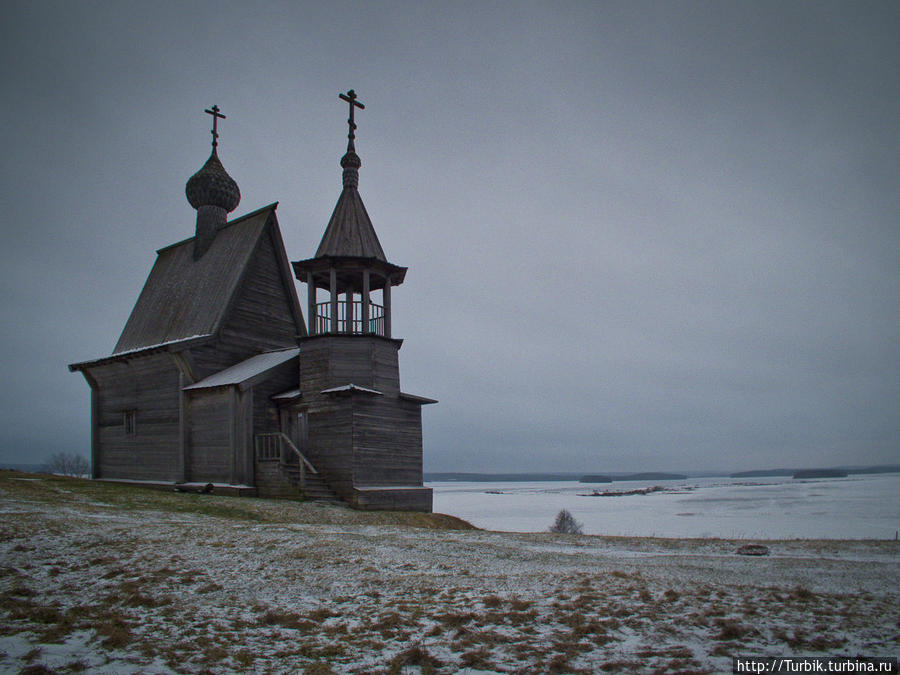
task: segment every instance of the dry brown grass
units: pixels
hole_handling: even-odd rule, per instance
[[[756,632],[752,627],[741,623],[738,619],[715,619],[714,624],[718,630],[718,632],[713,639],[726,641],[741,640]]]
[[[337,617],[341,614],[327,607],[321,606],[307,613],[306,616],[312,621],[317,622],[321,622],[333,617]]]
[[[427,650],[417,644],[394,656],[389,665],[389,671],[390,675],[399,675],[404,666],[417,666],[420,668],[422,675],[432,675],[443,665],[441,661],[429,654]]]
[[[885,649],[897,643],[898,613],[895,592],[826,592],[813,574],[751,586],[727,586],[716,573],[695,583],[670,571],[681,563],[675,555],[662,574],[646,559],[610,558],[609,543],[585,539],[574,558],[546,563],[547,535],[417,533],[401,526],[370,531],[368,515],[329,507],[212,497],[200,513],[171,518],[151,500],[141,503],[134,488],[102,486],[100,503],[125,502],[122,509],[88,503],[90,486],[69,491],[65,516],[43,506],[28,515],[0,523],[0,532],[9,532],[0,583],[0,632],[37,639],[41,644],[62,642],[77,630],[95,631],[88,645],[93,660],[115,651],[145,670],[154,659],[180,672],[213,672],[226,669],[261,672],[364,673],[380,660],[384,671],[458,672],[466,667],[517,673],[628,671],[700,673],[723,666],[732,653],[776,647],[816,653],[859,648],[860,635]],[[139,531],[138,518],[123,513],[152,508],[153,527]],[[214,536],[200,542],[190,533],[210,523]],[[78,672],[77,663],[43,662],[62,672]],[[703,569],[694,555],[684,567],[692,575]],[[113,515],[104,519],[80,516],[79,509]],[[695,656],[683,644],[709,645]],[[243,510],[258,508],[258,518],[249,523]],[[40,503],[40,486],[30,486],[30,495]],[[108,528],[118,517],[122,524],[113,537]],[[17,667],[42,665],[36,656],[30,664],[18,659]],[[305,522],[331,523],[323,532]],[[361,554],[377,540],[377,555]],[[872,616],[884,617],[882,629],[873,625]],[[649,548],[648,543],[635,540],[628,545]]]
[[[260,617],[259,621],[260,625],[275,626],[307,632],[314,630],[318,627],[317,623],[301,616],[293,612],[269,609]]]

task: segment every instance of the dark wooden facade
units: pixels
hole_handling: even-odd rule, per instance
[[[359,508],[399,508],[413,510],[431,510],[431,489],[423,487],[421,405],[435,401],[402,393],[400,389],[398,354],[402,341],[371,334],[322,334],[301,339],[300,386],[304,394],[296,409],[308,416],[308,457],[342,498]]]
[[[111,357],[69,366],[83,373],[92,389],[92,470],[95,478],[161,482],[229,484],[256,490],[255,435],[280,431],[278,407],[271,397],[297,385],[297,337],[306,334],[273,205],[228,223],[220,230],[200,260],[193,260],[193,238],[159,250],[158,259]],[[259,354],[270,354],[268,362],[253,364]]]
[[[421,406],[435,401],[401,392],[398,353],[403,341],[391,337],[391,289],[403,282],[407,269],[388,262],[357,190],[359,161],[353,149],[352,141],[343,159],[344,187],[315,257],[293,263],[294,274],[307,285],[308,329],[300,306],[273,205],[228,222],[225,217],[240,201],[240,190],[218,161],[215,142],[208,162],[187,183],[186,194],[198,213],[195,236],[157,251],[156,262],[111,356],[68,366],[82,373],[91,387],[92,467],[93,478],[167,484],[213,483],[218,490],[250,494],[339,498],[358,508],[432,510],[431,489],[423,487]]]

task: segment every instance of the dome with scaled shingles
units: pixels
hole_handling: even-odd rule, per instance
[[[229,213],[236,208],[240,201],[240,191],[237,184],[226,171],[220,161],[214,148],[209,158],[200,170],[193,175],[187,182],[185,190],[187,198],[193,208],[198,209],[202,206],[217,206]]]

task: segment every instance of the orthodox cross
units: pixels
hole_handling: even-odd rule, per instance
[[[206,109],[204,112],[213,116],[213,128],[211,132],[213,137],[212,145],[214,149],[216,149],[218,136],[217,127],[217,122],[219,118],[226,119],[225,115],[220,113],[218,105],[213,105],[211,109]]]
[[[353,140],[355,139],[355,130],[357,127],[354,121],[354,109],[357,108],[364,109],[365,105],[355,100],[357,95],[353,89],[351,89],[345,94],[339,94],[339,98],[349,103],[349,117],[348,121],[349,127],[348,139]]]

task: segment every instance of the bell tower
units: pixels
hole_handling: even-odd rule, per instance
[[[308,336],[300,338],[300,390],[308,437],[305,442],[309,458],[340,497],[359,508],[431,510],[432,491],[422,485],[422,439],[421,406],[436,401],[400,391],[398,354],[403,341],[391,336],[391,290],[403,282],[407,269],[388,262],[358,191],[360,160],[355,148],[355,111],[365,109],[352,89],[339,97],[349,105],[348,149],[341,159],[343,188],[314,257],[292,263],[296,277],[307,285]]]
[[[364,109],[364,105],[357,101],[355,92],[351,90],[339,98],[349,102],[350,111],[347,151],[341,159],[343,188],[314,258],[293,263],[297,278],[307,284],[308,306],[308,335],[334,334],[351,335],[376,335],[391,339],[391,288],[403,283],[407,269],[388,262],[358,191],[360,159],[355,150],[355,131],[354,112],[356,108]],[[382,302],[378,304],[372,300],[372,292],[380,292]],[[327,299],[319,303],[317,292],[321,290]]]

